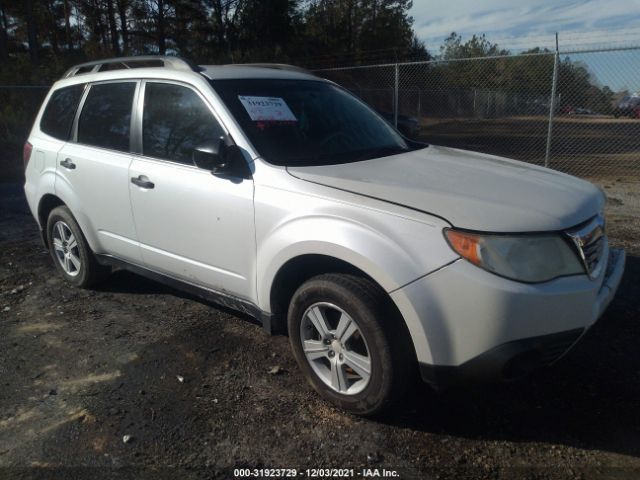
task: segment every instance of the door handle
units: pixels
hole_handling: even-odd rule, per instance
[[[132,183],[142,188],[149,189],[153,189],[156,185],[147,178],[147,177],[143,175],[139,175],[138,177],[132,177],[131,180]]]
[[[60,160],[60,165],[67,169],[71,170],[76,168],[76,164],[72,162],[70,158],[66,158],[65,160],[61,161]]]

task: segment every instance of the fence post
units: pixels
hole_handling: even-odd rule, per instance
[[[545,167],[549,166],[551,150],[552,134],[556,103],[557,79],[559,63],[558,33],[556,31],[556,48],[554,56],[554,64],[552,82],[552,87],[549,114],[547,140],[545,158]]]
[[[395,65],[395,71],[394,94],[394,125],[397,130],[398,125],[399,95],[399,65],[397,62]]]

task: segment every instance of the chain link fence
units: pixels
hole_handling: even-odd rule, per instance
[[[317,74],[341,84],[371,105],[407,135],[431,143],[510,157],[588,178],[625,176],[640,179],[640,46],[563,52],[546,51],[516,55],[349,67],[319,70]],[[0,178],[18,180],[22,174],[21,151],[37,111],[48,90],[49,86],[0,86],[0,146],[3,152]]]
[[[315,73],[342,85],[370,104],[405,134],[434,144],[479,151],[514,158],[587,178],[621,176],[640,177],[640,47],[563,52],[545,51],[516,55],[349,67],[319,70]]]

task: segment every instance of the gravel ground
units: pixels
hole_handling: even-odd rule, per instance
[[[437,395],[417,381],[403,406],[379,419],[361,419],[343,413],[320,401],[298,372],[285,336],[269,337],[252,321],[128,273],[118,272],[96,291],[68,288],[55,272],[49,256],[39,242],[36,225],[28,213],[19,186],[0,185],[0,478],[234,478],[234,468],[354,468],[356,479],[363,469],[392,469],[402,478],[638,478],[640,471],[640,251],[638,216],[639,184],[623,178],[600,181],[611,199],[609,223],[612,242],[626,247],[628,266],[618,295],[602,319],[560,363],[523,381]]]

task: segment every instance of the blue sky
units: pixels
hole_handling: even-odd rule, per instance
[[[474,34],[486,34],[487,38],[515,52],[536,46],[554,48],[554,32],[559,32],[561,50],[568,50],[607,47],[640,46],[640,0],[415,0],[410,13],[414,19],[414,29],[419,38],[425,41],[429,50],[437,54],[442,41],[453,31],[461,34],[465,40]],[[602,85],[608,85],[617,90],[625,88],[640,90],[640,49],[636,51],[592,54],[581,53],[571,57],[586,63]]]

